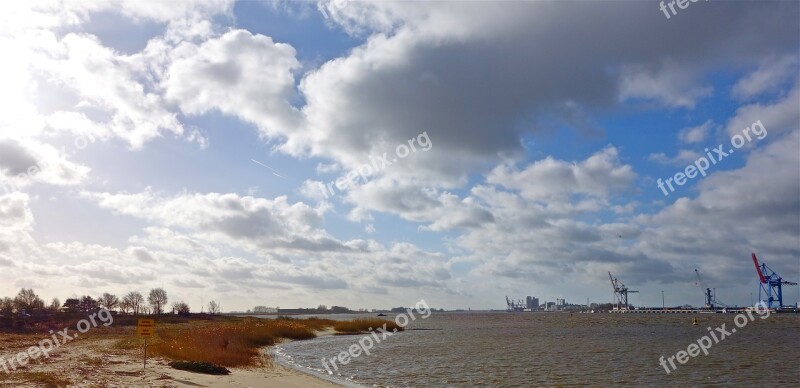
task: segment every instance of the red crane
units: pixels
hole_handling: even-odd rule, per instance
[[[783,280],[777,273],[772,270],[764,263],[759,264],[758,260],[755,253],[752,253],[752,259],[756,268],[759,278],[759,300],[762,301],[762,292],[765,294],[768,308],[773,308],[773,302],[777,303],[776,307],[783,308],[782,285],[797,285],[797,283]]]

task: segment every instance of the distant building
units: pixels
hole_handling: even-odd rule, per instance
[[[530,296],[526,296],[526,307],[531,310],[537,310],[539,307],[539,299],[535,297]]]
[[[558,299],[557,297],[556,301],[556,305],[559,306],[565,306],[566,304],[565,299]]]

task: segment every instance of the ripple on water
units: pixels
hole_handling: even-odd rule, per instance
[[[673,355],[708,333],[707,327],[716,327],[722,324],[733,325],[734,314],[720,314],[701,318],[701,326],[692,326],[692,315],[601,314],[522,313],[440,313],[410,324],[408,329],[440,329],[436,330],[409,330],[392,336],[374,347],[369,356],[362,355],[339,367],[337,378],[348,379],[366,386],[409,387],[429,386],[482,387],[580,385],[602,386],[705,385],[715,384],[730,385],[762,384],[767,370],[772,386],[797,386],[800,357],[800,320],[795,316],[774,315],[766,320],[758,319],[709,349],[709,355],[695,357],[668,375],[659,364],[659,357]],[[291,362],[318,372],[325,372],[319,359],[334,357],[357,342],[360,337],[334,336],[279,345],[281,353]]]

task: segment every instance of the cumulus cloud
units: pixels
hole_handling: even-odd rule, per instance
[[[14,230],[29,230],[33,225],[34,219],[31,211],[28,205],[30,200],[28,195],[21,193],[15,193],[6,195],[0,196],[0,227],[7,231]]]
[[[20,140],[11,138],[0,137],[0,178],[5,178],[0,182],[6,192],[23,188],[33,183],[38,182],[56,185],[67,186],[76,185],[86,181],[90,168],[67,160],[63,154],[50,145],[41,143],[31,139]]]
[[[710,135],[710,131],[714,125],[713,120],[708,120],[702,124],[698,126],[684,128],[679,132],[678,137],[681,142],[691,144],[703,142]]]
[[[703,98],[710,97],[714,89],[710,86],[698,85],[697,74],[673,63],[661,65],[656,69],[651,69],[635,66],[625,67],[622,72],[620,86],[620,99],[625,100],[634,100],[638,99],[655,102],[669,107],[680,108],[693,108]]]
[[[736,114],[725,123],[725,133],[731,136],[742,133],[746,128],[750,127],[756,122],[760,120],[769,133],[782,132],[790,131],[800,127],[800,110],[797,109],[798,102],[800,102],[800,83],[796,83],[788,94],[773,101],[753,103],[739,107],[736,111]]]
[[[733,87],[731,91],[732,97],[742,100],[748,100],[768,92],[773,92],[780,89],[783,84],[797,76],[800,64],[797,57],[789,55],[777,58],[773,57],[764,58],[757,69],[739,80]]]
[[[297,113],[288,102],[294,97],[295,83],[292,71],[300,67],[294,47],[283,43],[276,43],[269,37],[258,34],[254,35],[245,30],[232,30],[217,38],[209,39],[200,45],[188,44],[180,45],[174,53],[174,62],[170,65],[163,83],[167,99],[178,105],[184,113],[196,115],[215,110],[235,116],[258,125],[264,135],[271,136],[281,135],[297,126]]]
[[[763,252],[771,257],[793,277],[797,276],[796,258],[800,251],[800,225],[797,221],[800,216],[800,202],[797,194],[800,190],[800,155],[797,151],[800,146],[800,131],[796,130],[763,148],[755,150],[749,155],[745,166],[740,169],[716,173],[699,182],[699,195],[695,198],[682,198],[653,216],[641,216],[639,221],[648,225],[641,246],[652,254],[678,261],[693,260],[717,272],[723,272],[731,278],[747,279],[752,269],[743,265],[751,251]],[[693,259],[684,257],[689,252],[699,258]]]
[[[233,10],[231,1],[159,2],[56,2],[3,5],[13,12],[0,12],[0,44],[9,57],[21,59],[1,75],[0,103],[10,112],[0,118],[0,130],[15,136],[0,139],[0,172],[11,179],[45,160],[50,167],[20,185],[38,182],[65,186],[86,184],[95,155],[86,155],[87,167],[69,160],[51,144],[74,135],[90,136],[104,144],[118,140],[139,151],[162,137],[177,137],[214,149],[203,128],[190,125],[215,111],[251,124],[276,150],[301,160],[313,156],[317,175],[349,171],[396,147],[426,131],[435,147],[404,159],[333,199],[321,195],[324,183],[309,177],[297,191],[319,202],[314,206],[283,196],[265,198],[228,192],[152,189],[130,193],[131,181],[116,179],[81,188],[82,205],[123,226],[127,239],[105,245],[74,241],[41,242],[34,239],[36,196],[20,193],[0,196],[0,282],[21,285],[56,275],[70,292],[95,292],[108,288],[147,290],[156,279],[175,288],[176,299],[208,291],[245,305],[267,290],[279,290],[285,300],[301,304],[318,299],[321,289],[338,303],[362,303],[364,292],[387,297],[399,289],[405,296],[420,290],[447,300],[478,300],[483,306],[495,306],[500,292],[528,289],[533,282],[584,292],[603,279],[606,270],[650,282],[679,283],[694,260],[736,281],[747,279],[731,258],[755,248],[782,267],[798,255],[798,89],[796,82],[797,21],[795,4],[765,3],[753,8],[719,1],[667,22],[650,4],[517,2],[498,7],[491,3],[381,2],[319,3],[330,25],[356,37],[357,45],[317,67],[299,62],[300,42],[289,44],[262,34],[216,24]],[[730,135],[762,119],[770,138],[748,151],[743,168],[718,171],[698,182],[695,197],[675,198],[673,203],[653,203],[626,195],[636,189],[639,178],[624,148],[614,144],[563,161],[538,141],[565,128],[592,142],[616,130],[603,118],[623,105],[648,112],[661,108],[684,115],[691,126],[677,134],[683,148],[708,140],[715,122],[698,120],[708,100],[728,94],[716,89],[718,72],[733,63],[748,72],[729,91],[743,105],[727,121],[716,119]],[[80,28],[100,12],[116,13],[133,22],[154,21],[159,27],[140,52],[123,53]],[[385,234],[384,219],[412,222],[426,243],[413,244],[396,235],[384,241],[348,237],[327,218],[340,216],[358,224],[355,234]],[[675,157],[654,153],[649,159],[662,163],[684,163],[696,159],[692,149],[681,149]],[[446,254],[426,245],[440,235]]]
[[[506,166],[500,166],[494,169],[487,179],[489,183],[500,185],[510,189],[519,190],[524,198],[536,200],[555,199],[573,194],[585,194],[590,196],[605,197],[610,193],[626,189],[632,183],[636,176],[631,166],[623,164],[619,159],[618,150],[613,147],[607,147],[579,163],[570,163],[549,157],[534,163],[520,171],[515,171]]]
[[[35,136],[48,133],[69,132],[104,141],[114,138],[124,139],[133,149],[139,149],[146,143],[167,134],[183,136],[202,145],[206,140],[196,131],[186,131],[174,112],[167,106],[156,82],[169,58],[169,51],[181,40],[210,34],[212,31],[198,32],[209,25],[204,19],[214,14],[224,14],[230,10],[233,2],[225,0],[209,0],[145,3],[121,1],[79,2],[45,1],[3,5],[3,36],[0,40],[0,47],[15,58],[15,64],[5,76],[14,81],[0,95],[0,101],[14,100],[14,115],[0,119],[0,126],[19,133]],[[154,38],[143,52],[125,55],[103,45],[97,36],[79,32],[55,33],[60,27],[70,31],[88,22],[98,12],[116,12],[135,21],[155,21],[169,24],[164,38]]]
[[[304,244],[327,246],[334,249],[336,245],[327,234],[318,228],[322,220],[317,210],[302,203],[289,204],[286,197],[279,197],[273,200],[250,197],[241,197],[235,194],[184,194],[169,198],[163,198],[149,190],[141,193],[131,194],[124,193],[118,194],[85,192],[81,195],[95,202],[100,206],[120,214],[132,216],[156,222],[166,226],[218,234],[236,240],[243,240],[266,246],[281,246],[287,248]]]

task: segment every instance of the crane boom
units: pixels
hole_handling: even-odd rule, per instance
[[[756,268],[760,281],[761,284],[766,284],[767,282],[766,278],[762,272],[760,267],[755,253],[752,253],[752,259]]]
[[[697,283],[703,293],[704,297],[705,308],[714,308],[714,297],[712,293],[710,288],[706,287],[702,280],[698,269],[695,269],[695,273],[698,281]]]
[[[695,269],[696,276],[698,281],[698,286],[702,288],[705,288],[700,275],[698,269]]]

